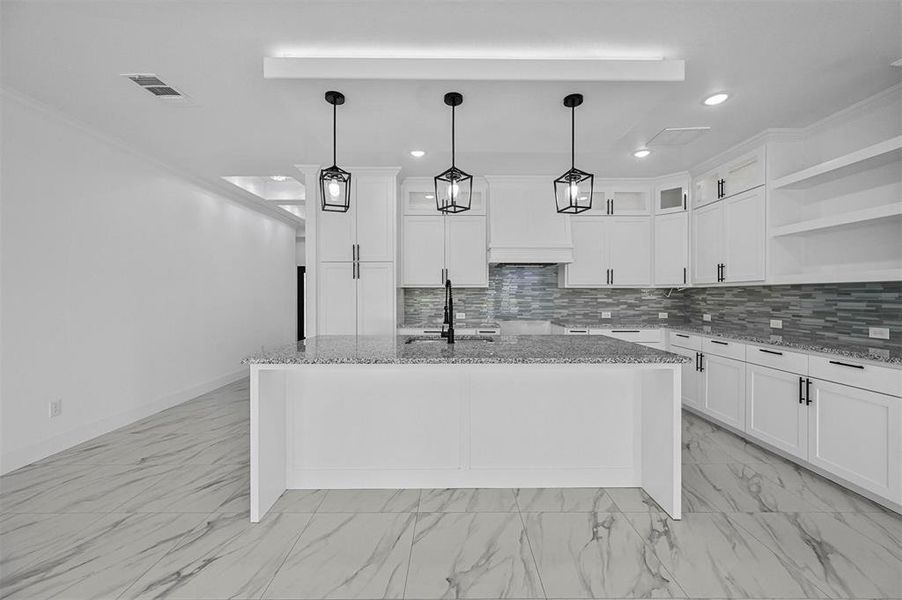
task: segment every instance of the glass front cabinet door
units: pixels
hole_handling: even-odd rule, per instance
[[[662,180],[655,188],[654,200],[655,202],[655,213],[659,215],[686,211],[689,203],[689,182],[688,177],[678,177],[672,179]]]

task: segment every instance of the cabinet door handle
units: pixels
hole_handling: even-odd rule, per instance
[[[799,404],[802,404],[804,401],[803,393],[805,378],[801,377],[799,377]]]
[[[864,369],[864,365],[859,365],[847,363],[839,361],[834,361],[832,360],[828,362],[831,364],[847,367],[859,369]]]
[[[358,244],[356,244],[357,252],[357,261],[359,262],[361,259],[360,245]]]
[[[611,280],[610,282],[613,286],[614,282],[614,270],[612,267],[610,271],[611,275]]]
[[[683,283],[686,284],[687,282],[687,268],[685,267],[683,267]]]
[[[716,344],[728,346],[730,344],[728,343],[723,341],[715,340],[711,340],[711,343]]]
[[[699,360],[699,371],[702,372],[704,371],[704,353],[700,353]]]
[[[776,351],[767,349],[763,349],[759,348],[759,352],[765,353],[782,356],[783,352]]]
[[[812,403],[810,391],[811,382],[810,378],[806,378],[806,397],[805,399],[806,405],[810,405]]]
[[[725,274],[725,263],[721,263],[721,281],[724,282],[726,277]]]
[[[615,211],[614,206],[614,199],[611,199],[611,210],[610,214],[613,215]]]
[[[688,335],[676,333],[675,335],[678,337],[686,338],[690,338],[689,337]]]
[[[695,365],[695,370],[698,371],[700,370],[699,363],[699,352],[696,352],[695,354],[696,358]]]
[[[685,192],[683,195],[683,210],[686,210],[687,208],[687,195]]]

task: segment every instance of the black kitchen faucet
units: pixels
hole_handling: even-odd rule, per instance
[[[454,336],[453,313],[452,283],[449,277],[445,282],[445,294],[444,317],[442,326],[441,337],[448,339],[448,344],[454,344],[455,342]]]

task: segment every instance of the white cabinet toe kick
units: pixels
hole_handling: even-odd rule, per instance
[[[674,519],[681,518],[680,422],[681,364],[251,364],[251,521],[259,521],[286,489],[504,487],[641,487]]]

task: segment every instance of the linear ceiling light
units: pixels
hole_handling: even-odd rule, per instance
[[[265,79],[313,79],[424,80],[561,81],[684,81],[685,65],[683,60],[649,59],[546,58],[425,58],[292,56],[288,57],[265,57],[263,67]]]

